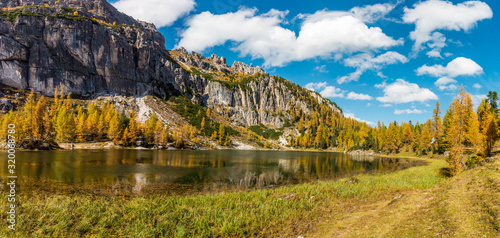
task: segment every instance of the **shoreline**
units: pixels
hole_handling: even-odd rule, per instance
[[[307,149],[301,148],[297,149],[291,148],[280,149],[258,148],[257,147],[240,149],[232,147],[224,148],[207,148],[203,147],[193,148],[180,148],[180,149],[170,146],[167,148],[152,148],[136,146],[138,147],[125,147],[115,144],[111,141],[103,141],[101,142],[86,142],[70,143],[66,142],[58,144],[60,148],[52,150],[43,150],[21,149],[15,150],[20,152],[53,151],[82,150],[94,150],[117,149],[144,150],[160,150],[199,151],[270,151],[293,152],[315,152],[330,153],[332,152],[348,154],[354,156],[371,156],[380,157],[397,158],[430,159],[443,157],[443,155],[435,155],[431,158],[427,156],[420,156],[413,154],[387,154],[377,153],[371,150],[365,151],[358,150],[350,152],[336,148],[328,149]],[[73,148],[71,148],[71,144],[73,144]]]

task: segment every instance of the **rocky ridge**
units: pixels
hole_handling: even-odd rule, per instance
[[[321,97],[318,93],[307,90],[280,77],[267,75],[260,66],[255,67],[237,61],[228,67],[225,58],[213,54],[208,59],[195,52],[188,54],[184,47],[170,52],[171,57],[190,73],[202,79],[203,85],[196,84],[193,88],[193,97],[198,99],[199,104],[212,108],[231,119],[238,126],[248,126],[262,124],[278,128],[282,127],[289,116],[287,112],[292,106],[309,114],[312,107],[303,98],[313,98],[319,103],[323,103],[329,106],[332,110],[340,112],[336,105],[329,100]]]

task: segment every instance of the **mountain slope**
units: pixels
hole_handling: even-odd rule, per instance
[[[149,95],[162,99],[177,98],[170,102],[147,110],[146,118],[152,111],[159,115],[165,114],[162,110],[176,109],[176,103],[183,102],[179,97],[186,98],[192,104],[207,108],[214,112],[213,120],[218,123],[222,123],[241,132],[249,128],[266,139],[279,140],[283,146],[290,138],[281,137],[274,129],[280,129],[281,133],[288,127],[287,135],[304,135],[305,120],[312,121],[306,127],[310,128],[308,137],[317,135],[315,127],[327,121],[329,126],[337,117],[342,117],[342,113],[335,103],[280,77],[267,74],[262,68],[238,62],[228,66],[225,58],[214,55],[207,58],[196,52],[189,53],[183,48],[171,51],[165,50],[163,37],[152,24],[136,20],[118,11],[105,0],[84,1],[80,0],[58,1],[54,3],[39,0],[15,1],[0,0],[0,83],[16,89],[29,90],[45,95],[53,95],[56,87],[62,86],[65,92],[81,98],[91,100],[101,96],[121,96],[139,98]],[[197,112],[184,112],[181,108],[175,112],[194,125],[199,122],[189,116]],[[146,104],[135,104],[135,109]],[[199,115],[200,107],[188,107],[196,109]],[[166,123],[177,123],[170,121],[164,119]],[[326,141],[331,140],[325,136]]]

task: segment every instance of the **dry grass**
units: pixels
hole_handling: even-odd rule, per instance
[[[392,191],[378,198],[372,197],[357,199],[341,199],[329,205],[330,211],[325,211],[324,219],[317,228],[305,237],[500,237],[500,161],[498,157],[494,162],[465,172],[455,177],[449,179],[431,188],[424,189]]]

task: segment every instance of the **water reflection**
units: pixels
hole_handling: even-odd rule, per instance
[[[193,185],[204,188],[263,187],[279,184],[300,183],[315,180],[327,179],[354,175],[359,173],[392,171],[408,167],[408,160],[402,159],[385,159],[368,156],[352,156],[341,153],[307,152],[249,151],[168,151],[146,150],[75,150],[66,151],[17,152],[17,166],[16,171],[19,178],[52,179],[61,181],[70,184],[83,184],[90,183],[113,184],[121,182],[132,184],[131,190],[135,192],[140,191],[149,184],[164,184]],[[7,175],[7,156],[0,155],[0,174],[4,179]]]

